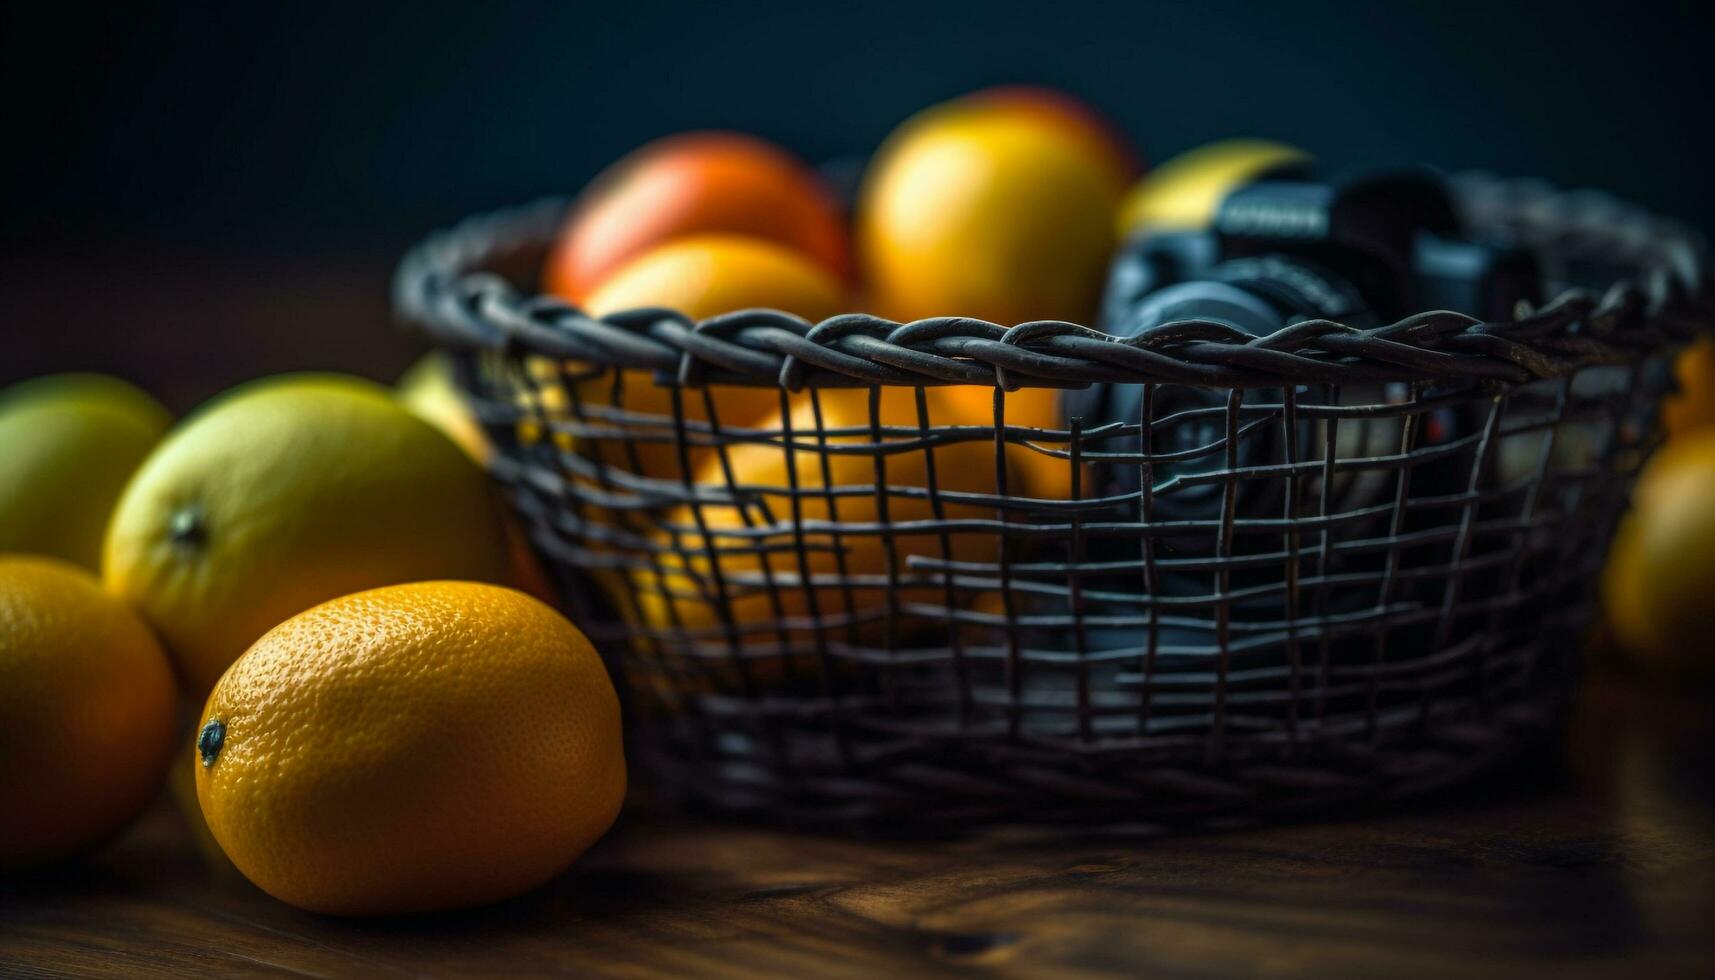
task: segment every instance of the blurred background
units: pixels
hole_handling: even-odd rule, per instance
[[[812,160],[866,152],[913,110],[967,90],[1004,81],[1061,86],[1111,114],[1155,161],[1221,135],[1265,135],[1312,148],[1334,167],[1405,161],[1544,176],[1566,185],[1599,185],[1710,229],[1715,226],[1708,97],[1715,87],[1708,5],[1635,2],[1587,10],[1575,4],[1176,3],[664,4],[129,4],[98,12],[71,5],[7,5],[0,31],[10,145],[0,157],[5,218],[0,240],[0,382],[69,368],[113,372],[148,387],[179,412],[238,380],[289,369],[337,369],[390,380],[420,348],[388,318],[387,286],[394,261],[420,235],[471,211],[574,190],[608,162],[655,136],[692,127],[738,128],[782,142]]]

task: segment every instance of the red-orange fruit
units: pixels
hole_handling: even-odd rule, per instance
[[[543,270],[544,289],[579,304],[620,267],[641,254],[676,238],[709,233],[745,235],[778,243],[804,255],[843,280],[850,277],[850,261],[845,224],[837,201],[811,170],[782,149],[758,138],[730,132],[697,132],[664,138],[638,149],[608,169],[589,186],[570,215]]]

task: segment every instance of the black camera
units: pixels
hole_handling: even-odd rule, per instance
[[[1261,636],[1283,616],[1280,563],[1213,560],[1231,470],[1321,460],[1379,460],[1373,465],[1306,468],[1290,480],[1278,470],[1240,472],[1231,482],[1234,514],[1241,519],[1286,518],[1288,487],[1300,494],[1298,516],[1318,515],[1334,540],[1352,545],[1315,564],[1318,577],[1350,583],[1330,592],[1329,612],[1354,613],[1378,603],[1384,550],[1367,546],[1388,536],[1400,470],[1380,462],[1411,455],[1405,529],[1446,518],[1438,499],[1456,502],[1468,487],[1484,422],[1468,395],[1447,392],[1446,408],[1432,408],[1439,394],[1390,383],[1298,386],[1293,392],[1300,411],[1288,432],[1284,390],[1245,389],[1233,420],[1227,390],[1165,384],[1101,384],[1066,394],[1062,412],[1088,430],[1119,423],[1118,433],[1084,444],[1093,492],[1101,497],[1139,501],[1143,479],[1150,480],[1150,522],[1187,522],[1185,529],[1154,538],[1157,575],[1147,602],[1181,607],[1201,621],[1223,587],[1230,628]],[[1479,241],[1465,234],[1446,188],[1427,172],[1396,172],[1331,183],[1300,175],[1271,175],[1231,190],[1220,200],[1205,229],[1146,230],[1129,241],[1112,266],[1099,324],[1109,333],[1132,338],[1174,320],[1215,320],[1241,335],[1262,336],[1306,319],[1326,319],[1360,327],[1385,324],[1423,310],[1450,309],[1487,320],[1510,319],[1521,302],[1537,303],[1542,279],[1532,254],[1505,242]],[[1233,534],[1225,544],[1234,558],[1283,549],[1280,532]],[[1178,620],[1171,635],[1188,650],[1212,648],[1214,626]],[[1140,543],[1118,535],[1098,543],[1099,558],[1130,568]],[[1105,629],[1097,642],[1107,650],[1143,645],[1142,629]],[[1092,585],[1116,594],[1136,591],[1136,574]],[[1136,618],[1133,604],[1117,600],[1101,613]],[[1238,435],[1228,447],[1229,423]]]
[[[1464,234],[1449,195],[1438,177],[1425,172],[1396,172],[1335,183],[1306,179],[1264,179],[1238,187],[1223,198],[1205,230],[1145,232],[1128,243],[1112,267],[1101,313],[1101,328],[1118,336],[1137,336],[1171,320],[1210,319],[1258,337],[1304,320],[1323,318],[1357,326],[1379,325],[1425,309],[1451,309],[1485,319],[1507,319],[1520,301],[1536,302],[1541,278],[1531,253],[1507,244],[1473,240]],[[1227,469],[1227,393],[1173,384],[1155,386],[1146,420],[1143,385],[1100,384],[1067,395],[1063,413],[1089,428],[1111,422],[1149,427],[1154,520],[1206,520],[1219,518],[1223,489],[1219,479],[1197,480],[1198,475]],[[1405,386],[1376,384],[1297,392],[1302,402],[1369,408],[1335,426],[1337,458],[1373,457],[1458,439],[1481,425],[1449,411],[1420,412],[1411,447],[1404,447],[1404,411],[1387,412],[1411,397]],[[1279,389],[1244,391],[1235,457],[1240,468],[1286,461]],[[1145,467],[1102,458],[1143,454],[1142,432],[1089,447],[1096,490],[1105,497],[1138,492]],[[1359,468],[1329,487],[1331,511],[1362,508],[1392,483],[1383,472]],[[1236,481],[1239,514],[1255,516],[1277,499],[1286,481],[1274,477]],[[1414,495],[1454,493],[1460,467],[1419,464],[1413,471]],[[1325,453],[1323,425],[1300,419],[1298,459]]]

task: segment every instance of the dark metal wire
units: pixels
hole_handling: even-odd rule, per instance
[[[973,819],[1179,821],[1261,816],[1422,792],[1514,758],[1552,730],[1565,705],[1596,574],[1634,474],[1655,441],[1655,411],[1675,348],[1715,322],[1715,302],[1704,245],[1685,229],[1602,195],[1467,175],[1455,184],[1469,224],[1542,251],[1557,298],[1502,324],[1437,310],[1371,329],[1313,320],[1255,338],[1213,321],[1176,321],[1125,341],[1058,320],[1004,326],[951,316],[903,324],[855,313],[813,324],[777,311],[739,311],[696,323],[670,310],[637,310],[596,319],[525,287],[565,209],[557,200],[473,219],[431,238],[404,258],[394,290],[401,318],[456,355],[462,383],[496,450],[492,467],[563,582],[569,607],[627,683],[636,748],[665,790],[768,816],[955,825]],[[1145,384],[1140,418],[1017,424],[1016,391],[1097,382]],[[937,422],[929,390],[954,383],[992,387],[992,418]],[[724,418],[711,385],[776,387],[782,421]],[[672,395],[664,412],[626,409],[624,391],[652,378]],[[1221,394],[1209,407],[1156,416],[1156,406],[1188,386]],[[1070,491],[1041,492],[1041,475],[1057,469]],[[779,457],[768,479],[736,462]],[[1121,468],[1136,491],[1112,491]]]

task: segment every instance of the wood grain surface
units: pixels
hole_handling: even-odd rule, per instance
[[[1003,975],[1016,976],[1680,976],[1715,976],[1715,742],[1706,699],[1649,695],[1610,683],[1594,687],[1580,707],[1564,763],[1554,762],[1407,808],[1292,825],[1146,840],[979,834],[953,841],[875,841],[743,826],[708,818],[632,811],[594,852],[551,885],[509,903],[468,912],[392,920],[341,920],[302,913],[276,902],[201,853],[167,799],[116,845],[84,862],[0,884],[0,975],[156,977],[199,975],[399,976],[590,975],[650,977]]]

